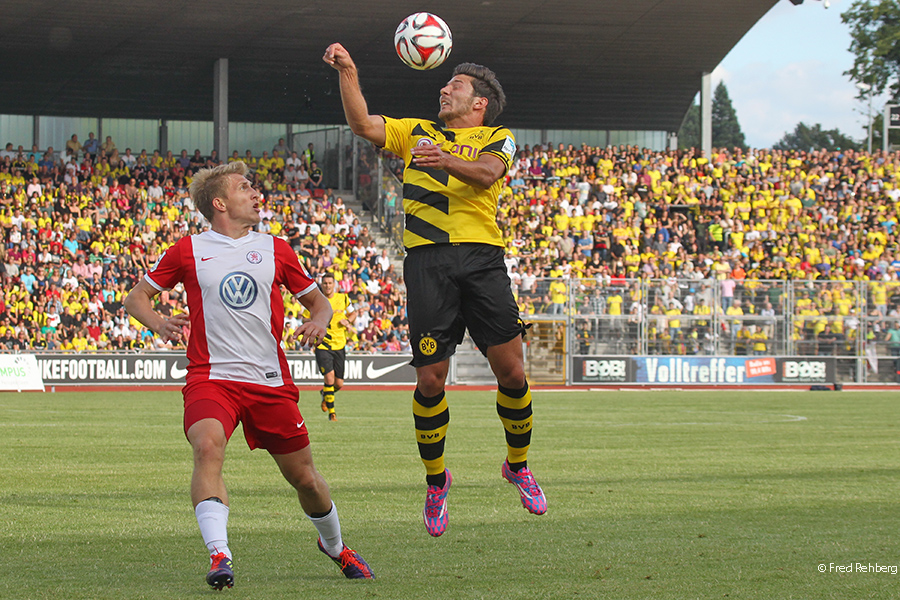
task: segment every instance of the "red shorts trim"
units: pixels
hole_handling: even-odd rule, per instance
[[[209,380],[189,383],[183,388],[184,404],[184,427],[185,435],[193,424],[203,419],[212,418],[219,420],[225,429],[226,439],[230,438],[238,424],[242,422],[245,439],[251,449],[262,448],[274,454],[288,454],[302,449],[309,445],[308,431],[298,406],[299,393],[295,385],[271,387],[247,383],[221,380]]]

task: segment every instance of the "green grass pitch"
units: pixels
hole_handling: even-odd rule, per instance
[[[500,599],[887,598],[897,595],[899,576],[900,413],[895,392],[534,392],[535,428],[529,461],[548,498],[549,513],[538,518],[522,509],[515,489],[499,477],[505,448],[492,392],[449,392],[451,416],[446,461],[454,475],[448,531],[438,540],[427,535],[421,521],[425,472],[418,458],[412,431],[411,392],[348,390],[337,395],[338,423],[329,423],[319,409],[319,394],[304,391],[300,407],[308,422],[317,466],[331,485],[347,542],[371,563],[376,581],[348,581],[315,547],[315,531],[265,451],[248,451],[239,429],[228,448],[225,475],[231,497],[230,540],[235,556],[236,586],[216,596],[246,599]],[[149,390],[140,393],[0,393],[0,597],[7,600],[68,599],[186,599],[213,595],[203,580],[207,560],[189,501],[190,451],[181,431],[181,394]]]

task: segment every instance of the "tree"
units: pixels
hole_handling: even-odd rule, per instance
[[[725,83],[720,81],[714,92],[712,106],[712,146],[717,147],[724,147],[729,148],[738,147],[746,149],[745,137],[740,127],[735,110],[732,105]]]
[[[680,149],[700,148],[700,106],[693,102],[687,113],[677,134],[678,144]]]
[[[851,44],[849,50],[855,56],[853,67],[844,73],[854,82],[867,84],[873,86],[871,92],[876,96],[888,91],[895,99],[900,98],[900,4],[895,0],[881,0],[874,2],[867,0],[855,0],[848,11],[841,14],[842,22],[850,26]],[[867,93],[860,91],[860,99]]]
[[[784,137],[774,145],[774,149],[781,150],[800,150],[807,151],[817,149],[835,150],[840,149],[860,149],[860,144],[836,129],[828,130],[822,130],[821,125],[817,124],[811,127],[801,122],[796,127],[793,133],[786,133]]]
[[[724,82],[720,82],[714,91],[712,103],[712,146],[717,147],[725,147],[729,148],[738,147],[746,149],[745,137],[741,129]],[[698,104],[693,103],[686,114],[683,122],[678,132],[678,142],[681,149],[697,148],[701,147],[701,135],[700,108]]]

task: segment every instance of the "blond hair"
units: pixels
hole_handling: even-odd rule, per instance
[[[213,200],[217,197],[223,198],[228,196],[229,188],[229,175],[237,174],[245,177],[250,170],[243,161],[234,161],[211,168],[200,169],[194,176],[189,187],[190,196],[197,208],[204,217],[211,222],[214,213]]]

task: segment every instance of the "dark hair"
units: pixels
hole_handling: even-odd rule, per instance
[[[506,105],[506,99],[505,94],[494,72],[484,66],[473,63],[461,63],[455,67],[452,76],[465,75],[472,77],[472,85],[475,96],[487,98],[488,104],[484,113],[483,125],[490,126],[496,118],[502,112]]]

